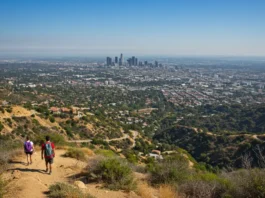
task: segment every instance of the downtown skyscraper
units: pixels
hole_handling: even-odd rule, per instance
[[[119,61],[119,65],[122,66],[123,64],[123,54],[121,53]]]

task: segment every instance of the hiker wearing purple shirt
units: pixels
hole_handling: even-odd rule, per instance
[[[32,156],[34,149],[34,145],[32,141],[30,141],[29,137],[27,137],[25,142],[24,145],[24,151],[27,157],[27,165],[32,164]],[[30,162],[29,160],[30,157]]]

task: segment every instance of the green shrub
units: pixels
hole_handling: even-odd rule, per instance
[[[129,191],[135,188],[135,183],[133,177],[133,173],[131,169],[126,161],[118,158],[111,158],[100,161],[93,172],[98,176],[98,178],[105,182],[106,186],[111,189],[118,190],[120,189]]]
[[[0,107],[0,113],[1,111],[4,115],[5,111],[4,108]]]
[[[39,121],[35,119],[32,119],[32,123],[38,126],[40,125]]]
[[[108,146],[108,142],[106,142],[106,141],[101,139],[93,138],[91,143],[97,145],[101,145]]]
[[[223,186],[219,183],[215,181],[211,181],[195,180],[190,180],[181,185],[180,184],[179,191],[183,194],[185,194],[185,197],[194,198],[217,198],[226,197],[224,196],[223,196],[226,190]]]
[[[265,173],[263,169],[254,169],[250,170],[242,169],[244,170],[240,170],[225,174],[225,178],[231,183],[231,187],[228,191],[229,195],[233,197],[248,198],[260,198],[265,197]]]
[[[12,107],[8,107],[7,109],[6,107],[6,111],[9,113],[12,113]]]
[[[180,192],[185,194],[188,197],[195,198],[215,198],[224,197],[224,196],[226,192],[229,187],[229,183],[227,179],[222,178],[217,175],[212,173],[203,172],[198,174],[193,174],[188,180],[181,184],[180,183],[179,190]]]
[[[111,150],[99,149],[95,151],[96,154],[101,155],[105,157],[113,157],[118,156]]]
[[[131,153],[127,153],[126,155],[125,153],[126,158],[129,162],[133,164],[137,164],[138,160],[138,158],[136,154]]]
[[[58,183],[51,185],[49,188],[49,197],[52,198],[95,198],[89,194],[86,194],[84,193],[80,190],[68,184],[62,183]]]
[[[169,156],[163,160],[155,163],[152,163],[149,169],[151,173],[151,177],[150,179],[152,184],[177,184],[186,180],[191,176],[192,172],[188,165],[188,161],[186,158],[177,156]]]
[[[55,122],[55,118],[53,116],[49,116],[49,119],[51,123],[54,123]]]

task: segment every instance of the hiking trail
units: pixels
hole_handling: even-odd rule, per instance
[[[58,182],[72,183],[74,179],[71,179],[71,176],[80,173],[82,169],[86,167],[86,163],[71,158],[67,158],[63,157],[65,150],[56,150],[56,155],[54,159],[53,170],[51,176],[45,172],[45,160],[41,160],[41,151],[36,151],[32,156],[33,164],[29,165],[26,165],[26,156],[24,155],[20,157],[15,158],[11,163],[11,167],[4,175],[5,179],[10,180],[7,187],[9,192],[3,197],[8,198],[32,198],[41,198],[48,197],[47,193],[49,186]],[[120,191],[111,191],[107,189],[101,188],[101,184],[94,183],[90,184],[86,184],[86,188],[84,190],[97,198],[113,197],[114,198],[140,198],[137,195]]]

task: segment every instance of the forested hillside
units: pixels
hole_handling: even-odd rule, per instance
[[[194,158],[200,162],[208,163],[213,166],[217,166],[221,168],[236,167],[243,167],[242,160],[247,156],[251,156],[251,162],[252,166],[262,166],[263,161],[262,161],[260,154],[264,154],[265,145],[264,141],[265,137],[264,135],[258,135],[240,134],[236,135],[222,134],[215,134],[208,132],[204,132],[195,128],[188,127],[182,126],[174,126],[170,128],[159,132],[154,136],[154,139],[162,143],[171,144],[178,146],[187,150]]]
[[[225,131],[230,132],[236,133],[240,132],[255,133],[265,133],[265,108],[264,104],[260,105],[253,105],[249,106],[237,105],[207,105],[200,107],[197,109],[192,111],[193,116],[187,116],[182,120],[178,123],[182,125],[189,126],[198,127],[211,132],[216,132],[216,133]]]

